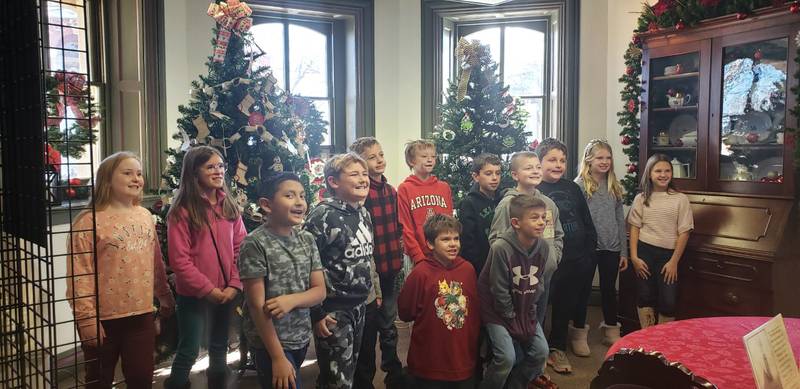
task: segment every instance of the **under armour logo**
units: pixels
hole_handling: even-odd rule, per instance
[[[531,265],[528,274],[524,275],[521,272],[521,266],[516,266],[511,269],[514,275],[513,278],[513,283],[517,286],[519,286],[521,280],[526,279],[529,281],[529,285],[532,286],[536,285],[539,281],[535,274],[538,269],[538,266]]]

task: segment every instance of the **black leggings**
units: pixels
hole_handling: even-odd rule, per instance
[[[601,296],[601,303],[604,320],[607,326],[614,326],[618,323],[617,316],[617,299],[616,282],[619,270],[620,252],[614,251],[600,250],[596,252]]]
[[[655,246],[639,241],[638,244],[638,257],[646,263],[650,272],[648,279],[640,279],[637,274],[639,298],[638,303],[638,307],[654,307],[658,313],[667,316],[674,317],[677,294],[677,281],[668,285],[664,280],[664,276],[661,272],[662,268],[671,258],[674,250],[667,249]]]
[[[580,258],[567,260],[563,260],[559,265],[553,276],[551,287],[551,294],[550,301],[552,305],[551,330],[548,342],[551,349],[566,350],[567,336],[569,320],[573,320],[573,326],[580,328],[584,327],[586,319],[586,312],[596,265],[595,259],[592,255]]]

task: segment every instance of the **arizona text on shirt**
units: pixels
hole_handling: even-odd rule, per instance
[[[448,207],[447,203],[444,197],[439,195],[422,195],[414,198],[410,200],[410,208],[412,211],[418,208],[428,206],[437,206],[442,208],[447,209]]]

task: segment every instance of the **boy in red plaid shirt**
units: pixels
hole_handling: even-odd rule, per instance
[[[388,389],[405,387],[402,374],[402,365],[396,351],[398,335],[394,322],[397,316],[397,301],[396,278],[403,264],[402,229],[398,217],[397,192],[387,181],[384,175],[386,163],[381,145],[374,137],[363,137],[358,139],[349,147],[351,151],[359,155],[367,162],[370,179],[370,189],[364,205],[372,217],[374,245],[374,262],[380,277],[380,284],[383,300],[379,299],[367,306],[363,336],[354,379],[354,389],[373,389],[372,382],[376,371],[375,360],[375,344],[380,333],[381,369],[387,373],[384,382]]]

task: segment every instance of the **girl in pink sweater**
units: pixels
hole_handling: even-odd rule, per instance
[[[154,294],[159,300],[162,316],[169,316],[174,311],[175,303],[168,285],[154,223],[149,211],[140,206],[144,182],[140,160],[132,153],[123,151],[113,154],[102,161],[97,171],[95,189],[88,208],[77,216],[72,226],[69,243],[67,297],[73,311],[84,353],[87,388],[111,388],[117,363],[121,357],[125,381],[129,388],[150,388],[152,384],[156,333],[152,314]]]
[[[208,388],[225,387],[228,329],[235,298],[242,288],[236,261],[241,243],[247,234],[237,206],[228,193],[225,178],[226,166],[221,154],[214,148],[200,145],[191,149],[184,155],[179,189],[167,217],[168,233],[169,263],[176,276],[177,312],[179,339],[170,377],[165,382],[166,388],[184,388],[189,386],[188,375],[198,356],[204,326],[209,325],[208,349],[209,353]]]

